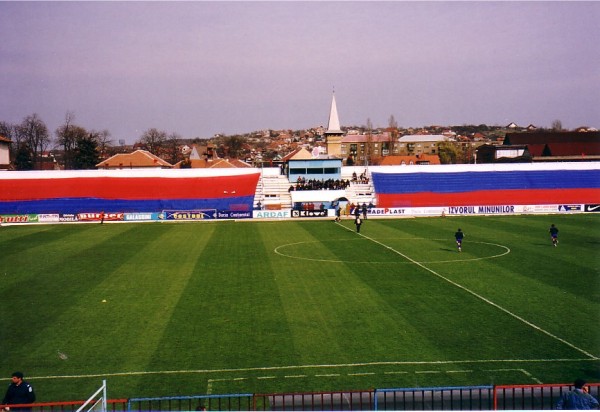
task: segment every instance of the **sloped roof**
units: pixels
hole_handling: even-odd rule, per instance
[[[246,162],[239,159],[229,159],[228,162],[236,167],[241,168],[250,168],[253,166]]]
[[[117,154],[101,162],[96,165],[97,168],[150,168],[148,167],[157,168],[159,167],[164,168],[172,168],[173,166],[159,157],[145,150],[137,150],[131,153],[121,154]]]
[[[12,141],[4,136],[0,135],[0,142],[2,142],[11,143]]]
[[[406,164],[407,165],[413,164],[416,165],[420,163],[426,162],[429,164],[433,164],[437,165],[441,164],[440,159],[438,155],[420,154],[419,156],[413,155],[401,155],[385,156],[382,160],[380,164],[382,166],[390,166]]]
[[[312,154],[306,149],[303,147],[298,147],[288,154],[282,158],[282,162],[286,162],[290,160],[307,160],[312,158]]]
[[[543,155],[544,149],[547,146],[544,144],[528,144],[524,145],[511,145],[511,147],[516,146],[523,146],[527,147],[528,150],[531,155],[531,156],[538,157]],[[501,148],[507,145],[501,145],[503,146],[499,146],[499,148]]]
[[[402,143],[417,142],[440,142],[447,141],[450,139],[443,135],[404,135],[397,140]]]
[[[252,166],[240,160],[236,159],[229,160],[220,158],[215,160],[195,159],[190,159],[192,169],[202,169],[235,168],[248,168]],[[181,168],[182,162],[178,162],[174,167],[177,168]]]
[[[342,137],[342,143],[366,143],[370,140],[372,143],[389,142],[392,140],[390,135],[388,133],[379,134],[365,135],[364,134],[358,135],[346,135]]]
[[[596,141],[592,142],[588,142],[558,143],[550,143],[546,145],[547,149],[548,149],[544,155],[549,152],[549,156],[570,156],[593,155],[600,155],[600,141]]]
[[[564,143],[575,143],[579,142],[586,143],[600,142],[600,132],[525,132],[523,133],[507,133],[503,143],[505,145],[530,144]]]
[[[191,149],[190,157],[193,161],[193,159],[201,159],[205,157],[203,156],[209,152],[212,154],[213,159],[219,158],[218,157],[216,149],[216,144],[208,143],[204,145],[196,144],[192,144]]]

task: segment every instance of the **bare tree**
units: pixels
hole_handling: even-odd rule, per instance
[[[559,119],[553,121],[551,127],[552,131],[557,132],[559,132],[563,130],[562,123]]]
[[[394,116],[395,115],[391,115],[388,121],[389,131],[389,140],[388,147],[389,155],[393,155],[395,146],[396,140],[398,137],[399,132],[398,131],[398,124]]]
[[[63,161],[65,169],[74,169],[74,159],[78,140],[87,136],[87,131],[83,128],[74,124],[75,116],[73,112],[66,112],[64,124],[56,129],[55,133],[57,140],[57,145],[63,148]]]
[[[370,118],[367,118],[366,129],[366,138],[364,154],[365,156],[364,162],[365,166],[368,166],[370,162],[372,153],[372,149],[373,139],[372,135],[373,125]]]
[[[161,151],[163,148],[167,139],[167,133],[163,131],[160,131],[155,128],[151,128],[143,133],[139,141],[146,146],[147,150],[155,155],[159,156]]]
[[[179,147],[179,143],[182,137],[176,133],[171,133],[167,138],[165,144],[165,160],[174,165],[183,159],[183,155]]]
[[[34,164],[38,165],[43,153],[47,148],[50,141],[48,130],[45,124],[35,112],[33,115],[27,116],[19,126],[19,132],[27,144],[32,153],[32,157]]]
[[[92,130],[90,134],[93,136],[97,143],[97,147],[100,157],[104,157],[107,152],[109,148],[113,146],[113,141],[111,138],[111,133],[107,129],[103,129],[105,130],[99,131]]]

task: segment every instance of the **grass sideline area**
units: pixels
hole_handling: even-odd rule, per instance
[[[0,228],[0,289],[2,300],[0,322],[1,371],[7,385],[12,371],[22,370],[35,388],[39,402],[85,399],[107,379],[109,398],[244,393],[296,392],[382,388],[507,384],[569,383],[579,376],[591,382],[600,382],[600,216],[589,213],[542,216],[507,216],[394,219],[367,219],[357,235],[352,221],[313,220],[177,223],[81,224],[4,226]],[[458,226],[466,233],[461,254],[457,251],[453,236]],[[560,229],[558,247],[552,247],[548,230],[552,222]]]

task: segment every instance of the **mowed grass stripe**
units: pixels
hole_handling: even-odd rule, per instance
[[[202,242],[190,242],[193,232],[172,226],[164,225],[148,232],[149,227],[139,226],[125,235],[122,241],[135,245],[144,239],[143,248],[138,249],[134,255],[113,255],[116,264],[110,273],[96,273],[97,267],[88,268],[103,280],[79,296],[72,296],[73,308],[61,316],[57,323],[69,326],[61,331],[46,330],[44,334],[51,337],[45,344],[50,347],[59,348],[69,356],[69,361],[63,363],[63,369],[80,372],[94,365],[98,371],[133,370],[145,368],[158,343],[182,292],[185,288],[195,262],[194,254],[204,247]],[[190,254],[173,254],[173,250],[165,245],[186,246]],[[157,261],[164,263],[157,265]]]
[[[255,366],[277,361],[279,347],[284,348],[292,343],[280,316],[282,310],[278,302],[278,296],[273,274],[270,270],[267,253],[260,241],[259,226],[251,224],[236,225],[232,222],[214,225],[215,231],[203,253],[197,255],[193,276],[169,325],[156,358],[162,366],[166,360],[175,368],[223,368],[235,364],[241,366]]]
[[[123,225],[115,230],[104,231],[99,225],[95,226],[77,227],[73,225],[64,225],[57,228],[57,237],[52,237],[46,227],[34,227],[41,232],[39,242],[33,231],[28,244],[8,242],[1,266],[7,270],[9,281],[2,284],[3,312],[0,318],[0,328],[2,335],[0,347],[5,354],[4,361],[9,368],[19,368],[23,357],[39,356],[39,368],[51,370],[55,365],[57,347],[50,348],[45,342],[52,337],[54,333],[60,333],[68,328],[77,328],[78,324],[62,324],[58,320],[62,316],[71,312],[79,298],[102,281],[107,274],[112,272],[115,264],[114,260],[107,258],[118,244],[121,236],[134,228]],[[129,246],[121,249],[123,256],[133,256],[136,250]]]
[[[351,261],[358,256],[360,260],[376,259],[381,260],[378,256],[373,256],[370,246],[362,240],[356,241],[356,233],[349,233],[332,222],[299,222],[294,229],[299,225],[303,232],[294,233],[287,225],[281,233],[281,239],[273,240],[273,246],[288,241],[290,233],[296,239],[309,239],[315,249],[320,247],[336,258],[331,262],[303,261],[299,263],[293,259],[279,258],[275,270],[282,274],[278,279],[281,298],[285,303],[286,315],[294,333],[294,340],[302,355],[304,364],[322,363],[327,360],[333,363],[355,362],[361,351],[369,352],[369,359],[378,359],[385,354],[392,357],[398,347],[394,342],[396,333],[401,333],[394,312],[385,308],[386,302],[382,301],[377,293],[356,274],[355,270],[366,271],[373,270],[366,265]],[[346,243],[351,244],[354,249],[338,248]],[[387,337],[379,340],[379,335],[387,330]]]

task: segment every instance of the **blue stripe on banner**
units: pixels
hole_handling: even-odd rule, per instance
[[[165,210],[191,210],[208,209],[241,211],[253,209],[254,195],[248,196],[213,199],[169,199],[147,200],[129,200],[89,198],[67,198],[26,201],[0,202],[0,214],[72,213],[99,212],[103,211],[107,213],[154,212]]]
[[[403,194],[424,192],[443,193],[453,193],[494,190],[561,189],[600,188],[600,170],[562,170],[546,171],[466,172],[436,173],[384,173],[372,172],[372,178],[376,194]]]

